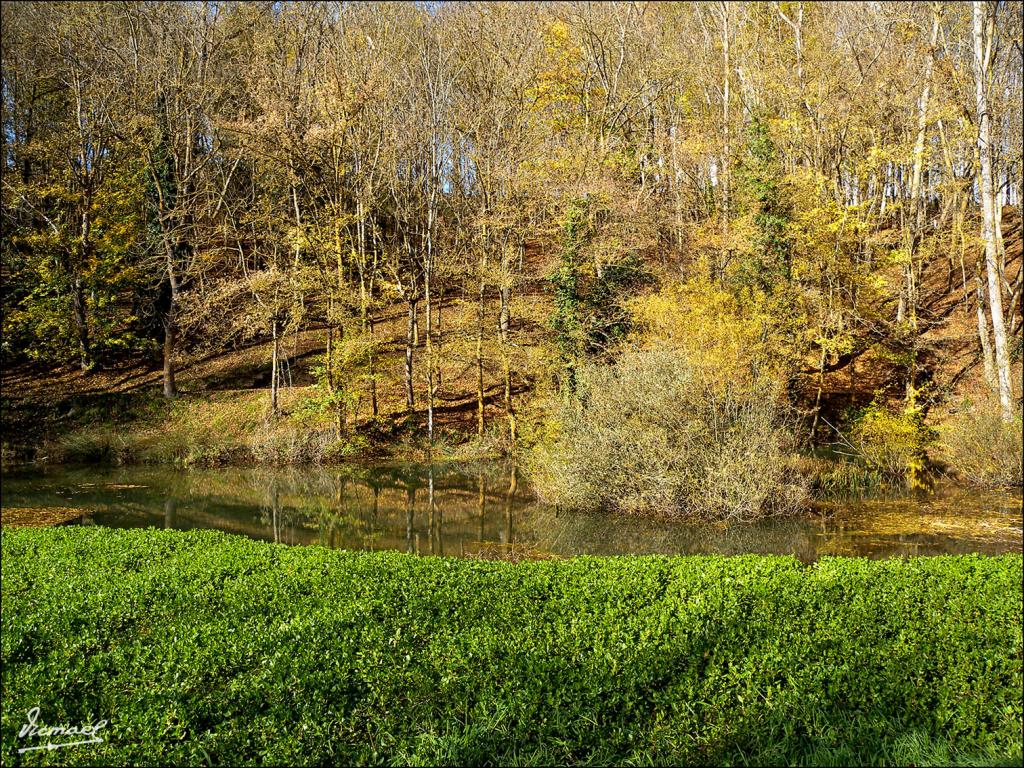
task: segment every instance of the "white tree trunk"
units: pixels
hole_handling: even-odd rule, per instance
[[[1002,288],[1000,279],[997,250],[997,231],[1000,226],[995,200],[992,167],[991,124],[986,88],[990,75],[994,23],[988,3],[983,0],[975,0],[973,7],[973,26],[976,103],[981,179],[980,187],[983,206],[983,237],[988,286],[988,294],[994,341],[999,400],[1004,420],[1011,421],[1013,416],[1010,369],[1002,302]]]

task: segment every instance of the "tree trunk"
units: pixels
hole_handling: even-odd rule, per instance
[[[326,383],[328,388],[328,392],[333,395],[335,391],[335,385],[333,373],[333,362],[334,356],[333,349],[334,329],[333,325],[329,325],[325,359],[326,377]]]
[[[163,396],[169,400],[177,396],[173,358],[176,341],[176,320],[174,316],[173,302],[164,320],[163,373]]]
[[[478,435],[483,437],[485,429],[484,378],[483,351],[483,342],[485,327],[485,282],[484,278],[486,261],[486,249],[480,261],[480,276],[478,298],[476,353],[477,379],[477,427]],[[485,240],[484,249],[486,248],[486,227],[484,233]]]
[[[414,349],[416,342],[416,299],[411,299],[408,304],[408,319],[405,361],[405,377],[407,408],[411,411],[415,406],[413,367],[414,363]]]
[[[84,372],[88,372],[92,367],[91,352],[86,311],[86,303],[83,284],[81,276],[76,274],[73,281],[72,299],[74,323],[78,341],[80,369]]]
[[[503,286],[500,290],[499,329],[502,335],[503,341],[507,336],[509,331],[510,321],[510,310],[509,305],[511,292],[511,288],[507,286]]]
[[[272,359],[271,382],[271,413],[276,416],[278,412],[278,394],[279,384],[278,379],[279,357],[279,342],[278,325],[276,319],[272,323]]]
[[[341,392],[341,396],[337,398],[336,405],[336,431],[337,439],[340,440],[345,433],[346,421],[346,408],[345,395],[348,389],[347,383],[343,377],[339,377],[342,379],[337,383],[337,389]],[[345,328],[343,323],[338,326],[338,344],[341,346],[344,340]]]
[[[517,420],[513,404],[512,393],[511,367],[509,338],[510,320],[509,304],[511,288],[504,285],[500,290],[499,331],[502,349],[503,365],[503,401],[510,432],[510,444],[514,449],[517,439]]]
[[[1010,367],[1002,303],[1002,289],[997,259],[997,230],[1000,226],[997,216],[992,168],[991,123],[986,88],[990,73],[994,31],[994,20],[988,3],[983,0],[975,0],[973,8],[973,26],[976,91],[976,108],[978,120],[978,142],[981,172],[981,194],[983,206],[983,237],[988,284],[988,295],[995,346],[995,362],[1001,411],[1004,421],[1012,421],[1013,413]],[[988,30],[988,46],[986,49],[986,26]]]
[[[723,151],[721,175],[722,187],[722,246],[720,250],[720,261],[718,271],[718,280],[724,284],[729,241],[730,189],[729,167],[731,154],[730,118],[730,3],[723,2],[723,33],[722,37],[723,47]]]
[[[374,337],[375,325],[373,317],[369,315],[368,320],[368,326],[370,338],[370,348],[368,362],[368,367],[372,417],[377,418],[379,414],[378,398],[377,391],[377,384],[375,374]]]
[[[915,265],[915,253],[923,226],[924,210],[921,198],[927,124],[927,113],[931,89],[935,47],[937,42],[939,27],[939,14],[933,10],[933,23],[930,41],[930,53],[925,65],[925,78],[918,104],[917,131],[913,153],[913,160],[910,195],[910,212],[904,221],[904,245],[908,261],[904,269],[904,286],[901,292],[897,319],[898,323],[903,321],[905,314],[909,315],[909,322],[912,330],[916,332],[917,326],[917,285]]]
[[[818,374],[818,383],[814,407],[814,415],[809,438],[809,443],[813,445],[818,424],[821,412],[821,400],[824,387],[824,380],[827,357],[824,346],[821,351]]]
[[[478,435],[482,437],[485,431],[484,375],[483,356],[484,314],[484,293],[483,286],[481,284],[479,302],[476,347],[477,383],[477,427]]]
[[[442,385],[442,371],[440,363],[441,357],[442,333],[442,311],[443,292],[438,290],[437,307],[437,325],[435,333],[436,338],[433,358],[439,361],[435,368],[435,373],[434,392],[439,391]]]
[[[361,331],[364,335],[369,334],[370,344],[367,360],[368,383],[370,391],[372,417],[378,416],[378,408],[376,390],[376,383],[374,378],[373,333],[373,321],[369,314],[369,305],[372,298],[373,283],[371,278],[369,288],[367,284],[367,257],[366,216],[365,207],[361,200],[357,200],[357,218],[358,264],[360,288],[360,305]]]
[[[977,305],[976,309],[978,333],[981,346],[985,380],[992,394],[998,395],[998,385],[996,376],[989,330],[985,312],[986,304],[984,286],[981,277],[981,264],[979,259],[975,274],[975,283],[977,299]]]
[[[174,247],[165,221],[161,216],[161,225],[170,295],[168,308],[164,320],[163,377],[163,396],[168,399],[176,397],[177,393],[173,360],[177,337],[177,322],[178,300],[180,287],[176,268]]]
[[[432,303],[431,284],[433,260],[433,244],[434,212],[432,195],[430,205],[428,205],[428,217],[426,231],[426,257],[424,261],[424,291],[426,327],[425,332],[427,367],[427,419],[428,445],[432,447],[434,440],[434,407],[435,385],[435,364],[432,337]]]

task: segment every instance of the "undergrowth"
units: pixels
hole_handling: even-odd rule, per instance
[[[829,557],[807,567],[788,557],[739,556],[582,558],[517,564],[275,546],[210,531],[116,530],[73,528],[5,531],[2,537],[2,760],[4,764],[725,764],[1020,764],[1022,718],[1022,561],[1020,555],[868,560]],[[42,723],[111,721],[103,744],[17,755],[19,728],[33,706],[40,706]]]

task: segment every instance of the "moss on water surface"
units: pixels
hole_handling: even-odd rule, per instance
[[[789,557],[738,556],[581,558],[517,564],[282,547],[215,532],[55,528],[5,530],[2,537],[3,763],[8,764],[322,764],[355,763],[439,764],[666,763],[822,764],[1020,762],[1022,719],[1022,561],[1020,555],[943,557],[876,561],[830,557],[808,567]],[[109,719],[104,743],[18,756],[18,731],[33,706],[41,707],[40,723],[85,723]]]

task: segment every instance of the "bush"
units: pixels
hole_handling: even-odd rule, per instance
[[[626,352],[614,366],[587,366],[580,371],[580,400],[566,403],[558,418],[563,431],[550,445],[537,447],[531,458],[531,468],[539,493],[549,501],[577,509],[597,508],[632,513],[721,520],[747,520],[773,514],[795,512],[807,501],[806,487],[787,462],[787,451],[794,442],[783,407],[773,387],[762,379],[745,386],[705,380],[679,351],[651,351]]]
[[[956,474],[969,483],[985,487],[1020,487],[1022,483],[1022,463],[1024,459],[1024,437],[1022,433],[1022,411],[1018,409],[1012,421],[1008,423],[1001,418],[998,404],[981,403],[974,405],[966,403],[940,430],[940,452]]]
[[[752,556],[583,558],[517,564],[275,546],[210,531],[113,530],[73,527],[2,533],[2,763],[6,764],[685,764],[846,764],[1020,760],[1022,717],[1021,556],[920,558],[908,560],[825,559],[806,567],[793,558]],[[102,744],[17,755],[19,729],[32,706],[40,706],[45,724],[110,721]]]
[[[898,412],[879,404],[873,404],[861,412],[854,421],[850,433],[850,440],[854,449],[867,466],[895,478],[906,478],[913,486],[926,467],[927,449],[933,438],[933,432],[924,425],[922,416],[917,409],[908,409]]]
[[[739,296],[722,288],[714,281],[702,279],[681,283],[670,283],[658,292],[639,296],[628,302],[633,321],[640,332],[639,338],[652,348],[674,348],[686,356],[690,367],[710,382],[740,382],[748,386],[759,376],[769,375],[783,381],[795,374],[802,361],[802,354],[794,339],[791,317],[780,312],[773,301],[748,291]]]

